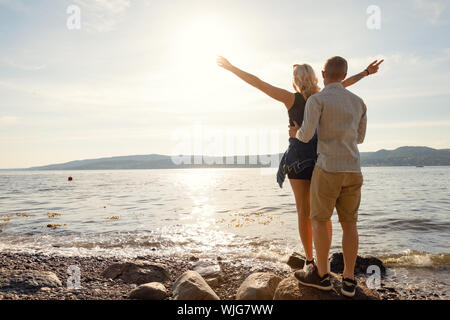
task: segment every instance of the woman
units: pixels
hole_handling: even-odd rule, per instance
[[[278,175],[278,183],[282,186],[286,174],[287,174],[294,193],[298,215],[298,224],[300,236],[306,257],[306,265],[314,263],[313,250],[312,230],[310,218],[310,185],[312,174],[317,158],[317,135],[308,143],[303,143],[296,139],[291,138],[289,148],[283,157]],[[261,80],[257,77],[242,70],[234,66],[226,59],[222,57],[218,57],[217,64],[221,67],[233,73],[244,81],[260,90],[272,98],[284,104],[288,111],[290,126],[294,126],[294,121],[301,125],[303,121],[304,110],[307,99],[321,90],[318,85],[318,80],[312,67],[308,64],[294,65],[293,76],[293,85],[296,92],[294,93],[271,85]],[[347,87],[354,84],[363,78],[378,71],[379,66],[384,60],[379,61],[374,61],[362,72],[343,81],[343,86]],[[332,226],[330,221],[328,227],[331,241]]]

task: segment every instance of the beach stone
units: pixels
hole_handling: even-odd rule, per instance
[[[338,274],[331,273],[331,279],[334,289],[331,291],[322,291],[318,289],[301,285],[294,276],[293,274],[279,283],[274,295],[274,300],[342,300],[346,299],[363,300],[380,300],[378,293],[369,289],[362,283],[358,283],[358,285],[355,296],[352,298],[347,298],[341,294],[341,278]]]
[[[216,279],[219,281],[222,279],[223,275],[221,268],[217,261],[207,260],[203,260],[195,263],[193,267],[193,271],[195,271],[198,273],[208,282],[209,279]]]
[[[205,280],[208,284],[210,287],[214,288],[218,286],[220,282],[221,281],[217,278],[208,278],[210,279],[205,279]]]
[[[97,288],[96,288],[92,290],[92,295],[96,296],[100,296],[102,294],[102,290]]]
[[[4,294],[4,299],[9,300],[17,300],[19,297],[15,294],[9,293],[5,295]]]
[[[173,286],[173,298],[176,300],[221,300],[217,295],[202,277],[199,273],[189,270],[179,277],[175,282]]]
[[[164,285],[160,283],[156,282],[152,282],[154,283],[149,283],[141,285],[134,289],[130,292],[128,297],[131,299],[148,300],[164,300],[167,296],[167,291]]]
[[[0,289],[12,289],[17,291],[22,290],[38,290],[44,287],[53,288],[62,286],[61,282],[55,273],[46,271],[28,270],[8,270],[0,269]]]
[[[366,274],[369,266],[374,265],[379,267],[382,275],[386,275],[386,268],[381,260],[375,257],[370,256],[366,257],[357,256],[355,267],[355,274]],[[344,269],[344,264],[343,253],[333,253],[329,259],[330,261],[330,268],[332,272],[338,273],[342,273]]]
[[[236,300],[272,300],[276,289],[280,282],[281,278],[274,274],[270,273],[254,273],[249,276],[244,281],[239,288],[236,295]]]
[[[288,266],[295,270],[301,269],[303,268],[306,261],[306,257],[296,252],[295,252],[289,257],[287,262]]]
[[[103,277],[114,280],[119,279],[123,280],[125,283],[132,284],[132,283],[140,285],[142,284],[154,282],[165,282],[170,280],[170,274],[166,266],[162,265],[162,264],[150,262],[142,260],[137,260],[133,262],[120,263],[114,264],[105,269],[102,274]]]

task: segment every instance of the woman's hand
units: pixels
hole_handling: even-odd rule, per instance
[[[289,136],[292,138],[298,138],[296,137],[298,130],[299,132],[300,126],[295,120],[294,122],[294,126],[289,126]]]
[[[371,75],[377,73],[379,69],[379,67],[384,61],[384,59],[380,61],[377,60],[373,62],[366,68],[366,72],[370,73],[367,75]]]
[[[217,64],[218,66],[223,68],[230,71],[233,66],[227,59],[221,56],[218,56],[217,59]]]

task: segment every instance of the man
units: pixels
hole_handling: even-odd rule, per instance
[[[312,177],[311,188],[311,217],[313,233],[313,240],[316,252],[317,264],[311,264],[303,270],[295,272],[295,276],[301,284],[323,290],[332,290],[328,259],[331,241],[327,228],[327,224],[336,208],[343,231],[342,243],[345,267],[343,275],[342,294],[350,297],[354,296],[357,284],[354,277],[354,270],[358,249],[358,242],[357,219],[361,196],[361,189],[363,182],[360,165],[360,157],[357,145],[363,143],[365,137],[367,120],[366,113],[366,107],[362,99],[344,88],[341,83],[347,77],[348,63],[343,57],[333,57],[326,62],[322,75],[324,79],[325,88],[319,93],[309,98],[306,106],[304,120],[301,129],[297,123],[290,130],[290,136],[298,138],[301,142],[308,142],[318,128],[318,160]]]

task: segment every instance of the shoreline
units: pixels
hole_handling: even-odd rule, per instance
[[[61,280],[62,286],[55,288],[28,289],[16,288],[0,288],[0,300],[129,300],[128,294],[138,285],[126,283],[121,279],[107,279],[102,276],[103,271],[113,264],[130,261],[125,259],[104,257],[80,257],[48,256],[39,254],[0,252],[0,269],[9,271],[16,270],[33,270],[41,272],[48,271],[53,272]],[[293,272],[259,264],[255,266],[242,264],[238,261],[225,260],[217,256],[215,261],[222,271],[223,278],[214,288],[215,293],[223,300],[235,300],[238,288],[250,274],[257,272],[268,272],[273,273],[282,278],[288,277]],[[194,263],[203,260],[193,256],[179,257],[165,257],[143,256],[138,259],[161,264],[167,267],[170,273],[170,281],[165,285],[168,292],[168,300],[172,299],[172,287],[176,279],[185,272],[192,269]],[[400,285],[394,288],[385,286],[382,279],[381,289],[375,290],[382,300],[419,300],[423,299],[434,300],[447,299],[446,294],[439,295],[435,293],[426,293],[404,288]],[[81,290],[67,289],[67,279],[69,275],[66,269],[72,265],[79,266],[81,273]],[[360,283],[365,283],[366,277],[360,275],[356,277]]]

